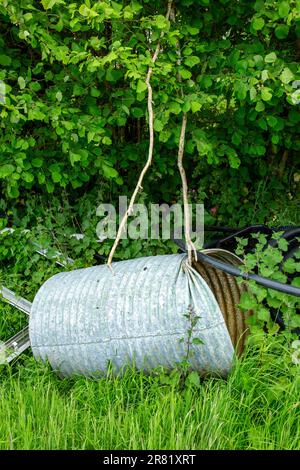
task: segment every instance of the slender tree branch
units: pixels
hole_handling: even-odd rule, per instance
[[[142,187],[142,183],[145,175],[152,163],[153,158],[154,138],[154,121],[153,102],[152,100],[153,96],[152,87],[150,82],[153,70],[152,67],[149,67],[146,78],[146,82],[148,93],[148,109],[149,131],[149,143],[148,158],[146,163],[140,174],[136,187],[131,197],[130,202],[128,208],[123,217],[120,223],[117,234],[116,238],[109,254],[107,263],[110,268],[112,263],[113,257],[120,241],[121,237],[125,227],[129,216],[132,212],[135,201],[139,191]],[[152,57],[152,63],[154,64],[158,57],[160,51],[161,41],[164,35],[164,31],[162,31],[155,51]],[[169,1],[167,10],[166,19],[169,19],[172,7],[172,1]]]
[[[186,173],[183,164],[183,160],[185,141],[186,130],[187,120],[187,113],[183,113],[181,130],[179,142],[177,162],[181,178],[182,184],[182,192],[184,211],[184,225],[185,237],[188,254],[188,263],[192,265],[193,252],[196,260],[197,260],[197,252],[190,235],[191,229],[191,215],[189,210],[188,187]],[[182,62],[180,44],[177,40],[176,49],[176,53],[178,57],[177,64],[179,67]],[[180,92],[183,99],[184,95],[182,84],[182,78],[180,72],[178,72],[178,80],[181,85]],[[174,23],[175,19],[175,12],[173,6],[171,9],[171,19]]]
[[[187,247],[188,255],[188,263],[192,266],[192,257],[193,253],[196,260],[197,260],[197,252],[190,235],[191,229],[191,220],[189,208],[188,193],[188,187],[185,169],[184,170],[183,164],[183,160],[185,140],[186,129],[187,121],[187,114],[183,112],[181,131],[179,142],[178,155],[177,162],[181,178],[182,184],[183,201],[184,209],[184,222],[185,238]]]

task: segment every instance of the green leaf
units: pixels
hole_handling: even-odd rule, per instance
[[[103,60],[104,63],[111,63],[115,61],[118,57],[117,53],[114,51],[112,51],[104,57]]]
[[[85,94],[85,92],[84,88],[76,83],[75,83],[73,87],[73,95],[77,96],[81,96]]]
[[[241,143],[242,139],[242,135],[239,131],[235,131],[232,136],[231,140],[233,144],[235,144],[237,146]]]
[[[11,63],[11,58],[9,56],[5,55],[0,55],[0,65],[5,66],[9,66]]]
[[[238,158],[237,154],[229,153],[231,154],[228,154],[229,163],[231,168],[235,169],[239,168],[240,164],[241,164],[241,160]]]
[[[81,158],[82,158],[80,154],[72,152],[70,152],[70,158],[71,164],[73,167],[75,163],[81,160]]]
[[[264,130],[267,130],[268,126],[267,128],[267,124],[265,120],[266,119],[261,118],[257,121],[259,126],[259,127]]]
[[[263,70],[261,74],[261,78],[263,82],[267,80],[269,78],[268,71],[269,70]]]
[[[45,174],[40,172],[38,174],[38,181],[40,185],[41,183],[41,185],[45,183],[46,179]]]
[[[298,267],[300,263],[295,262],[292,258],[289,258],[284,264],[284,270],[285,272],[293,274],[293,273],[297,272],[297,265]]]
[[[5,164],[1,166],[0,167],[0,178],[5,178],[11,175],[15,171],[15,167],[11,164]]]
[[[26,87],[26,83],[23,77],[21,76],[19,76],[18,79],[18,83],[21,90],[25,88]]]
[[[31,163],[33,167],[39,168],[42,167],[43,163],[43,159],[38,157],[37,157],[33,159],[32,159]]]
[[[252,25],[253,29],[257,31],[262,29],[263,28],[265,23],[264,19],[260,17],[256,17],[252,22]]]
[[[294,75],[288,67],[285,67],[280,75],[280,80],[283,82],[281,83],[287,84],[294,79]]]
[[[34,175],[28,172],[24,172],[22,175],[23,180],[28,183],[30,183],[34,181]]]
[[[200,102],[196,101],[191,101],[190,104],[192,112],[194,113],[198,112],[201,108],[202,106]]]
[[[138,1],[134,0],[132,0],[131,3],[131,7],[134,12],[138,12],[142,10],[143,8],[143,7]],[[119,8],[120,6],[121,8],[122,11],[122,6],[121,6],[117,4]]]
[[[253,153],[259,156],[260,156],[264,155],[266,151],[266,147],[263,145],[253,145],[252,148]]]
[[[187,65],[189,67],[193,67],[201,62],[200,61],[200,60],[198,56],[188,56],[184,61],[185,65]]]
[[[179,103],[174,101],[172,101],[169,106],[169,110],[171,113],[178,114],[181,112],[181,107]]]
[[[41,87],[40,83],[36,82],[31,82],[29,86],[30,86],[30,89],[36,92],[40,90],[41,90],[42,87]]]
[[[278,241],[278,248],[283,251],[287,251],[288,247],[288,243],[286,239],[282,238],[281,237]]]
[[[53,182],[57,183],[61,181],[62,177],[62,175],[58,172],[52,172],[51,175]]]
[[[190,33],[193,37],[193,35],[197,35],[199,33],[199,29],[194,27],[192,27],[188,25],[187,24],[187,29],[188,33]]]
[[[46,117],[44,113],[37,108],[33,108],[28,110],[28,120],[39,120],[43,121],[45,118]]]
[[[118,172],[112,167],[103,162],[102,166],[103,172],[106,177],[110,179],[112,178],[116,178],[118,176]]]
[[[297,90],[296,90],[291,94],[290,98],[293,105],[296,105],[300,103],[300,89]]]
[[[203,78],[201,77],[202,78],[201,82],[203,86],[203,87],[207,89],[207,88],[211,87],[211,86],[213,83],[212,79],[208,76],[204,76]]]
[[[57,100],[57,101],[61,102],[62,98],[62,94],[61,91],[58,91],[55,96]]]
[[[79,10],[78,10],[81,15],[87,17],[93,18],[99,15],[98,14],[98,13],[87,6],[87,5],[84,4],[80,6]]]
[[[69,121],[63,121],[61,122],[67,130],[72,130],[74,126],[73,122]]]
[[[105,145],[110,145],[112,144],[112,140],[111,139],[109,136],[105,136],[104,138],[103,136],[102,143]]]
[[[278,11],[279,15],[282,19],[283,18],[287,17],[288,14],[290,9],[289,3],[287,1],[283,1],[279,4]]]
[[[158,132],[162,131],[164,127],[163,123],[159,119],[155,119],[154,124],[154,130]]]
[[[241,102],[242,101],[245,100],[246,96],[247,96],[248,88],[247,84],[243,81],[241,80],[237,80],[239,81],[236,81],[234,86],[237,96]]]
[[[254,101],[257,95],[257,91],[256,91],[255,87],[251,87],[250,90],[250,97],[251,101]]]
[[[41,0],[41,2],[45,10],[53,8],[54,5],[59,4],[64,4],[66,3],[62,0]]]
[[[193,51],[193,49],[189,47],[185,47],[187,48],[184,48],[183,53],[184,56],[187,56],[192,55]]]
[[[267,322],[270,320],[270,313],[268,309],[264,307],[260,306],[259,306],[257,314],[257,318],[262,321]]]
[[[46,183],[46,188],[48,193],[53,193],[54,189],[54,185],[53,184],[51,180],[50,182],[49,178]]]
[[[267,87],[263,87],[261,90],[261,96],[262,100],[267,101],[271,100],[272,96],[272,91],[271,89]]]
[[[186,69],[182,68],[180,68],[179,72],[181,76],[183,79],[187,79],[191,78],[192,75],[190,71]]]
[[[253,59],[257,67],[262,67],[263,65],[263,57],[261,55],[257,54],[253,56]]]
[[[91,87],[90,92],[91,96],[95,97],[99,97],[101,94],[101,92],[95,87]]]
[[[191,107],[191,101],[190,103],[189,99],[186,99],[182,107],[182,111],[186,113],[189,111],[190,111]]]
[[[202,345],[203,343],[203,342],[200,338],[196,337],[194,339],[193,337],[192,343],[195,345]]]
[[[155,26],[160,29],[168,29],[170,25],[169,21],[162,15],[159,15],[155,17]]]
[[[129,117],[130,113],[130,112],[127,106],[123,104],[122,107],[122,109]]]
[[[277,122],[275,127],[276,131],[280,131],[284,128],[284,124],[285,122],[281,117],[277,116]]]
[[[267,297],[267,289],[253,282],[253,285],[251,282],[251,290],[259,303]]]
[[[200,385],[200,379],[199,374],[195,371],[191,371],[193,372],[190,372],[186,380],[186,385],[188,386],[192,386],[198,388]]]
[[[132,9],[128,4],[124,9],[123,16],[124,14],[124,19],[127,20],[129,19],[130,20],[133,18],[134,14],[134,13]]]
[[[242,309],[247,310],[251,310],[256,308],[257,306],[257,302],[255,298],[248,292],[246,291],[247,292],[243,292],[240,299],[240,305]]]
[[[278,25],[275,30],[275,34],[278,39],[284,39],[288,36],[289,32],[289,27],[286,25]]]
[[[275,127],[278,121],[277,121],[276,117],[272,116],[267,116],[266,118],[267,122],[270,127]]]
[[[274,63],[277,59],[277,55],[273,52],[268,54],[265,57],[265,62],[268,63]]]
[[[159,141],[162,142],[167,142],[169,139],[171,135],[171,131],[165,129],[161,131],[159,135]]]
[[[144,112],[141,108],[133,107],[132,109],[131,107],[131,112],[132,116],[136,118],[140,118],[144,116]]]
[[[137,93],[141,93],[143,92],[147,89],[147,85],[146,82],[142,80],[138,80],[137,87]]]

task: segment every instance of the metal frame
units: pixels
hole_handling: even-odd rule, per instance
[[[0,341],[0,364],[2,363],[7,364],[24,352],[30,347],[29,331],[29,327],[27,326],[8,340],[1,344]],[[0,296],[8,303],[29,316],[30,314],[32,303],[17,294],[11,290],[3,286],[0,286]],[[57,250],[52,257],[47,256],[49,250],[42,248],[37,242],[32,242],[36,252],[47,259],[55,259],[56,264],[62,267],[65,267],[74,263],[73,259],[68,257],[65,261],[61,261],[58,259],[63,255]],[[11,233],[15,232],[13,228],[0,230],[0,234],[7,232]]]
[[[29,335],[29,330],[28,326],[27,326],[11,338],[5,342],[0,346],[1,358],[0,363],[9,363],[16,357],[29,348],[30,344]],[[5,300],[11,305],[15,307],[22,312],[27,314],[29,317],[30,313],[32,304],[27,300],[20,296],[19,296],[12,291],[4,287],[0,287],[0,293]]]

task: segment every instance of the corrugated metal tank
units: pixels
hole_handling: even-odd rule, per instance
[[[116,373],[129,363],[146,371],[161,365],[171,368],[184,359],[187,353],[187,332],[191,324],[186,317],[191,305],[195,315],[200,317],[193,331],[193,337],[201,338],[202,344],[192,346],[193,353],[189,358],[192,368],[202,373],[208,372],[226,376],[232,366],[235,345],[241,352],[243,345],[242,337],[245,331],[243,316],[236,307],[242,287],[230,276],[200,263],[195,263],[193,268],[188,266],[186,254],[178,254],[143,258],[113,263],[113,272],[105,265],[97,266],[58,274],[49,279],[39,290],[32,305],[29,328],[32,351],[36,359],[48,360],[52,367],[65,376],[76,374],[95,376],[106,374],[109,362]],[[235,264],[239,263],[238,258],[222,250],[212,250],[212,255]]]

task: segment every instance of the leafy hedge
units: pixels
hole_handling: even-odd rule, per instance
[[[296,157],[300,147],[299,133],[300,72],[298,62],[300,51],[300,16],[299,1],[265,0],[232,2],[228,0],[175,0],[175,17],[172,22],[165,19],[167,1],[75,1],[71,3],[61,0],[0,0],[0,77],[7,99],[0,104],[0,183],[6,198],[18,198],[33,190],[47,194],[65,188],[69,190],[111,182],[112,191],[118,192],[121,185],[133,187],[137,173],[145,160],[148,142],[145,75],[161,32],[165,33],[160,54],[153,72],[156,143],[155,148],[155,167],[149,179],[153,193],[160,199],[170,199],[180,185],[175,164],[182,112],[188,112],[186,151],[186,165],[194,181],[216,168],[240,181],[236,189],[247,199],[247,184],[254,178],[264,178],[272,166],[276,177],[282,178],[287,168],[293,168],[292,178],[297,182]],[[181,60],[176,49],[180,44]],[[181,84],[178,80],[178,71],[183,79]],[[182,85],[184,93],[182,98],[180,91]]]

